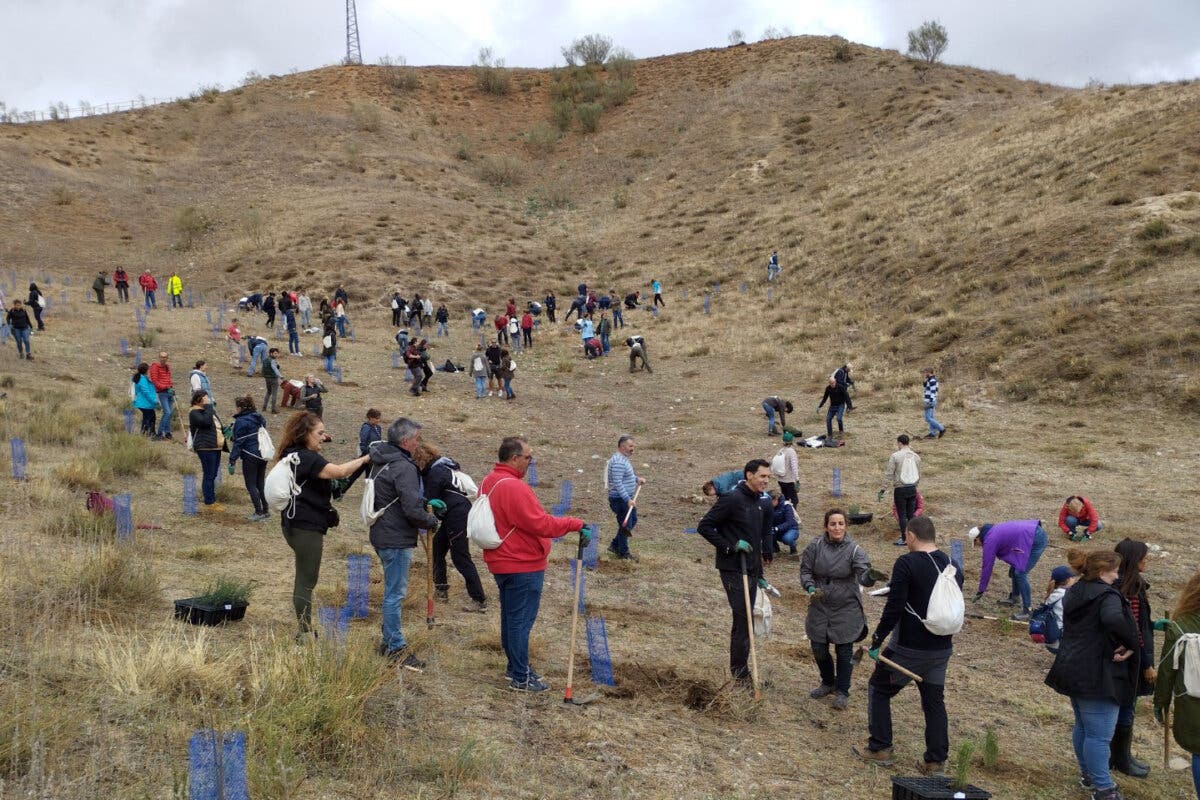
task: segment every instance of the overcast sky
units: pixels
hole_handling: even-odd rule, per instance
[[[927,19],[938,19],[947,27],[951,42],[944,60],[1079,87],[1094,79],[1105,83],[1162,81],[1200,76],[1200,0],[991,0],[689,0],[526,0],[357,0],[363,60],[375,64],[383,55],[402,56],[411,64],[469,64],[484,45],[515,67],[561,65],[560,46],[587,33],[603,33],[641,57],[726,45],[730,30],[741,29],[752,42],[770,25],[796,34],[837,35],[872,46],[905,50],[906,32]],[[52,102],[118,103],[138,98],[169,98],[187,94],[202,85],[236,86],[249,70],[266,75],[336,63],[345,55],[345,0],[0,0],[0,101],[21,109],[44,109]]]

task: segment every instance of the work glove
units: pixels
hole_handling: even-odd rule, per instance
[[[761,577],[757,580],[757,584],[760,589],[767,590],[768,586],[768,583],[765,578]]]
[[[868,570],[867,577],[871,580],[876,582],[881,581],[885,582],[889,580],[889,576],[886,574],[872,567]]]
[[[880,655],[881,647],[875,646],[868,649],[868,655],[873,661],[878,661]]]
[[[881,488],[877,493],[876,498],[878,502],[882,501],[886,490]]]
[[[1170,619],[1165,618],[1153,620],[1152,626],[1154,631],[1163,631],[1167,630],[1170,624]]]
[[[581,546],[586,548],[590,542],[592,533],[590,527],[584,525],[579,532],[579,539]]]
[[[816,592],[815,587],[811,586],[806,586],[805,589],[806,593],[811,596]]]
[[[752,552],[752,548],[749,542],[745,540],[739,539],[734,548],[737,553],[748,553]]]
[[[427,506],[428,510],[439,520],[443,519],[447,510],[446,504],[441,499],[433,499],[428,501]]]
[[[235,474],[235,462],[231,461],[228,463],[227,470],[228,474],[232,476]]]
[[[345,493],[349,486],[349,480],[342,478],[336,478],[331,480],[331,489],[332,499],[339,500]]]
[[[983,592],[977,592],[972,599],[972,603],[977,603],[980,601],[984,594]]]

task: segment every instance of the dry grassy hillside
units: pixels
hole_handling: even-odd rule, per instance
[[[845,356],[855,360],[859,389],[844,448],[801,452],[801,514],[807,537],[831,504],[875,512],[875,522],[852,532],[885,572],[897,554],[888,507],[873,498],[897,432],[922,433],[918,369],[933,362],[943,380],[946,439],[920,443],[923,494],[944,541],[987,519],[1054,517],[1066,493],[1087,493],[1107,522],[1099,548],[1127,535],[1153,542],[1151,602],[1164,610],[1198,562],[1190,527],[1199,424],[1198,356],[1195,251],[1200,250],[1196,84],[1071,92],[974,70],[938,66],[921,75],[896,54],[853,46],[837,61],[833,40],[801,38],[636,62],[636,91],[601,116],[597,132],[553,136],[552,105],[569,75],[515,70],[508,96],[481,94],[469,69],[337,68],[295,75],[114,117],[0,129],[0,284],[40,282],[53,302],[29,363],[0,348],[0,435],[27,441],[30,480],[0,483],[0,798],[186,797],[186,738],[198,726],[247,731],[254,798],[886,798],[892,771],[864,767],[847,755],[865,737],[865,668],[856,672],[850,709],[840,713],[806,696],[816,681],[794,558],[779,558],[767,574],[782,591],[775,632],[759,653],[769,685],[759,706],[721,688],[726,680],[728,613],[707,545],[687,533],[706,509],[697,486],[716,473],[773,452],[758,405],[770,393],[796,400],[795,426],[817,431],[821,380]],[[603,559],[586,580],[588,611],[606,616],[617,686],[589,708],[562,707],[570,607],[566,545],[553,550],[532,659],[554,688],[546,697],[515,696],[499,678],[498,614],[461,614],[462,582],[451,570],[451,603],[438,605],[438,628],[423,629],[425,556],[417,555],[405,613],[405,631],[431,668],[423,675],[391,671],[376,655],[382,575],[373,563],[370,618],[352,623],[347,648],[293,646],[291,555],[274,522],[251,526],[240,476],[224,476],[221,514],[183,516],[180,477],[197,469],[181,442],[152,443],[121,431],[129,374],[118,340],[139,341],[130,307],[82,303],[91,274],[114,265],[180,271],[198,307],[151,313],[142,349],[171,351],[178,381],[195,358],[208,358],[219,409],[247,391],[260,398],[261,382],[229,366],[225,343],[207,333],[218,302],[250,289],[300,285],[319,295],[345,283],[356,337],[338,353],[346,381],[325,400],[333,460],[349,458],[364,408],[422,419],[428,437],[481,478],[502,434],[525,432],[535,450],[546,507],[574,480],[573,513],[601,524],[602,548],[614,530],[599,472],[621,431],[637,436],[636,467],[648,476],[633,564]],[[644,290],[651,276],[666,283],[667,308],[626,315],[649,340],[654,375],[629,375],[622,355],[584,362],[570,327],[543,325],[533,350],[518,355],[517,401],[473,400],[465,377],[438,373],[427,396],[410,400],[392,363],[387,293],[431,292],[455,311],[449,340],[434,340],[434,361],[464,360],[475,340],[462,309],[555,289],[563,304],[577,282]],[[1010,624],[972,620],[958,638],[947,686],[953,744],[998,735],[999,762],[975,765],[972,780],[999,796],[1049,800],[1074,793],[1069,706],[1041,683],[1049,655]],[[223,575],[258,581],[246,621],[203,633],[171,621],[171,603]],[[327,541],[318,602],[345,599],[345,555],[370,552],[353,491]],[[1177,800],[1189,790],[1184,775],[1159,767],[1160,733],[1141,704],[1135,750],[1156,769],[1146,782],[1120,781],[1132,800]],[[82,511],[87,490],[134,494],[135,542],[117,546],[112,523]],[[921,751],[918,701],[910,688],[895,702],[898,774],[909,774]],[[1033,581],[1036,597],[1067,544],[1055,533]],[[786,271],[767,297],[764,258],[775,247]],[[1000,614],[1001,573],[978,611]],[[317,368],[312,357],[284,360],[289,377]],[[832,469],[841,469],[843,497],[829,496]],[[968,550],[967,583],[978,580],[979,556]],[[268,417],[277,441],[284,416]],[[882,604],[866,601],[872,625]]]

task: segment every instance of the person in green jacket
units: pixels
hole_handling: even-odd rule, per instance
[[[1156,620],[1153,627],[1166,632],[1156,682],[1154,698],[1154,715],[1161,725],[1168,709],[1172,712],[1172,728],[1175,740],[1179,745],[1192,755],[1192,772],[1197,798],[1200,799],[1200,698],[1189,694],[1184,682],[1184,669],[1190,665],[1186,663],[1186,658],[1193,658],[1200,654],[1200,647],[1193,645],[1188,647],[1186,655],[1182,652],[1181,638],[1183,634],[1200,634],[1200,570],[1186,582],[1171,620]],[[1177,645],[1181,651],[1176,653]]]

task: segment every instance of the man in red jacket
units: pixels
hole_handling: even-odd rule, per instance
[[[1089,541],[1094,534],[1103,529],[1103,524],[1099,521],[1097,513],[1087,497],[1074,495],[1067,498],[1060,511],[1058,522],[1059,526],[1072,542]],[[1079,528],[1085,529],[1080,533]]]
[[[551,540],[577,530],[585,546],[591,535],[581,519],[569,517],[552,517],[545,512],[533,491],[523,479],[532,458],[531,447],[524,438],[515,436],[503,439],[499,448],[498,461],[479,487],[479,493],[487,496],[502,544],[498,548],[483,551],[483,558],[498,587],[500,610],[501,644],[507,656],[506,676],[513,691],[542,692],[550,688],[529,665],[529,634],[537,617]]]
[[[163,412],[154,439],[172,439],[171,431],[173,419],[175,396],[169,358],[167,351],[161,351],[159,355],[159,360],[149,366],[149,378],[155,388]]]

